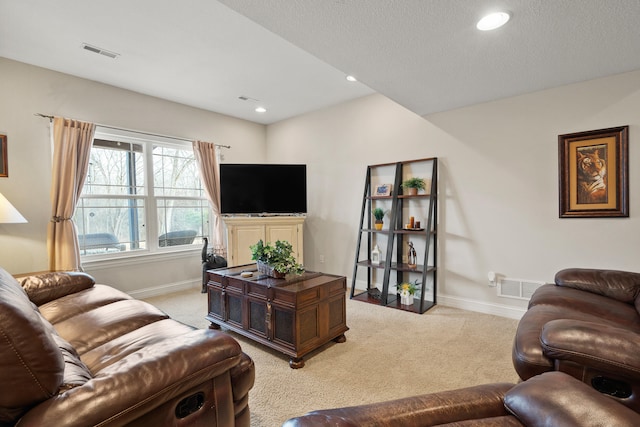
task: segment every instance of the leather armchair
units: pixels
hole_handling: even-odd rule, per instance
[[[640,336],[640,274],[615,270],[577,269],[560,270],[556,275],[554,284],[543,285],[533,294],[527,311],[521,320],[517,330],[512,353],[514,366],[521,379],[525,380],[541,373],[554,370],[568,373],[635,410],[640,412]]]
[[[83,273],[51,273],[20,278],[20,282],[0,268],[0,426],[127,426],[249,426],[248,393],[254,382],[254,365],[235,340],[227,334],[212,330],[199,330],[171,319],[157,308],[106,285],[95,284],[93,278]]]
[[[490,384],[367,405],[315,411],[286,421],[282,427],[375,427],[428,427],[433,426],[536,427],[560,426],[567,427],[603,427],[607,426],[628,427],[640,425],[640,415],[568,375],[558,372],[550,372],[532,378],[515,386],[511,384]]]

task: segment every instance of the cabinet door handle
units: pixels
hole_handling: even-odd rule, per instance
[[[228,321],[228,314],[226,308],[227,304],[226,303],[226,292],[224,288],[223,287],[221,294],[221,315],[224,321]]]
[[[267,337],[270,341],[272,338],[272,319],[271,321],[272,313],[272,305],[268,301],[267,306],[267,310],[265,320],[267,328]]]

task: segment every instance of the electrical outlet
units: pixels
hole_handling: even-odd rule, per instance
[[[325,262],[325,258],[324,255],[319,255],[319,261],[320,263],[324,263]]]

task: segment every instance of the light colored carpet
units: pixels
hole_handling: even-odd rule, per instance
[[[516,382],[518,378],[511,363],[511,347],[517,324],[516,320],[439,306],[421,315],[350,300],[347,295],[347,342],[339,344],[332,342],[305,357],[306,367],[296,370],[289,368],[288,357],[231,332],[255,363],[256,369],[256,383],[249,396],[252,427],[279,427],[286,419],[303,414],[311,410],[363,404],[493,382]],[[207,310],[207,296],[196,289],[147,299],[175,319],[199,328],[207,328],[209,324],[204,317]]]

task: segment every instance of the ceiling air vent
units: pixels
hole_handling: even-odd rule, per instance
[[[121,55],[120,54],[113,52],[94,46],[90,45],[86,43],[83,43],[82,48],[88,51],[102,55],[114,59]]]

